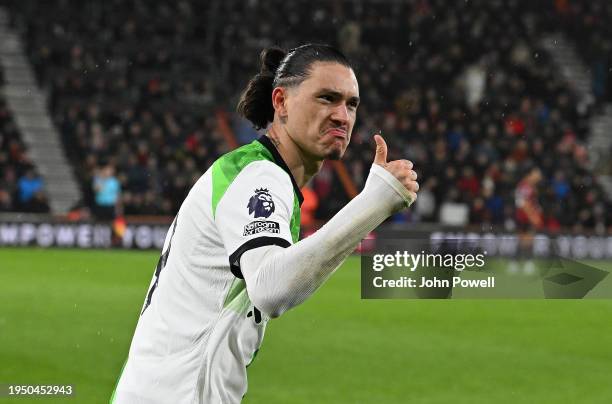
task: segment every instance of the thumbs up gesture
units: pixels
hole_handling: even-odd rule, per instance
[[[408,160],[398,160],[387,162],[387,145],[384,139],[378,134],[373,137],[376,143],[376,151],[374,160],[374,164],[377,164],[383,167],[405,186],[412,198],[412,201],[416,200],[419,187],[417,180],[417,176],[416,172],[412,170],[413,166],[412,162]]]

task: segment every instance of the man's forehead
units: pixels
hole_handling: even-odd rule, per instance
[[[303,82],[313,91],[317,91],[325,89],[331,90],[342,94],[346,96],[359,96],[358,82],[352,69],[339,63],[331,62],[315,62],[312,66],[308,79]]]

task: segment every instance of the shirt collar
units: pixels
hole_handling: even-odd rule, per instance
[[[264,135],[256,140],[269,150],[273,157],[275,163],[288,173],[292,183],[295,192],[298,198],[300,207],[303,202],[304,198],[300,189],[298,185],[289,168],[276,148],[272,142],[267,136]]]

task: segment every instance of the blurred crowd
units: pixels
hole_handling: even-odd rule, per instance
[[[204,36],[203,28],[194,22],[202,19],[204,4],[161,5],[151,13],[147,2],[124,2],[118,1],[83,4],[79,2],[53,1],[42,4],[34,2],[20,4],[14,20],[23,29],[32,63],[42,86],[49,93],[51,115],[61,133],[67,153],[82,184],[83,196],[82,206],[89,207],[99,218],[106,217],[105,206],[100,204],[99,178],[109,169],[119,182],[116,207],[119,214],[170,215],[175,213],[195,180],[220,153],[216,150],[223,145],[220,137],[216,135],[214,116],[210,114],[212,97],[207,88],[205,69],[205,54],[201,52],[200,38]],[[184,21],[176,25],[168,21]],[[20,21],[19,17],[34,17]]]
[[[19,211],[23,212],[44,213],[49,212],[49,207],[43,181],[28,156],[26,148],[17,129],[12,115],[4,98],[0,95],[0,212],[10,212]]]
[[[380,129],[390,142],[396,158],[407,157],[415,162],[422,186],[416,208],[394,218],[398,221],[438,221],[443,207],[448,204],[468,205],[467,218],[470,223],[500,225],[512,228],[517,226],[517,185],[535,165],[541,166],[546,179],[539,199],[546,214],[537,226],[553,230],[563,226],[589,227],[606,226],[604,195],[593,184],[584,142],[588,115],[576,112],[574,98],[539,45],[542,32],[538,26],[550,26],[558,13],[552,2],[500,1],[476,1],[448,3],[443,1],[380,2],[370,7],[363,3],[341,2],[317,3],[317,8],[302,2],[284,8],[280,2],[266,13],[267,25],[255,20],[239,23],[239,5],[227,2],[224,14],[237,19],[222,35],[219,48],[230,48],[240,44],[252,50],[273,44],[294,45],[293,38],[314,37],[316,41],[331,37],[355,62],[363,100],[354,136],[346,159],[354,179],[361,185],[371,161],[371,135]],[[318,196],[327,202],[319,206],[320,217],[328,217],[346,202],[331,192],[339,186],[331,173],[314,178],[313,185]],[[256,68],[254,61],[244,61],[244,52],[231,52],[229,64],[232,77],[245,77]],[[264,14],[262,3],[250,2],[248,15]],[[557,183],[572,190],[558,197],[553,188]],[[291,31],[281,29],[284,20],[290,21]]]
[[[576,7],[572,1],[470,0],[449,3],[442,0],[368,1],[280,1],[235,0],[200,2],[184,0],[173,3],[137,1],[82,2],[63,0],[45,2],[25,1],[9,4],[13,26],[22,33],[40,83],[49,92],[50,110],[84,189],[83,204],[100,213],[98,177],[115,178],[116,204],[124,214],[174,214],[193,183],[227,147],[213,112],[219,108],[231,112],[243,87],[258,68],[258,55],[263,47],[274,45],[292,47],[308,41],[330,43],[342,49],[354,63],[362,100],[354,133],[344,161],[358,189],[363,185],[373,156],[372,135],[381,129],[390,147],[390,158],[407,158],[415,162],[421,187],[416,207],[391,219],[400,222],[438,222],[447,206],[462,206],[467,223],[513,229],[523,225],[554,231],[561,229],[606,231],[612,224],[612,210],[590,171],[586,143],[590,111],[577,111],[576,100],[539,44],[543,33],[559,28],[579,42],[606,34],[602,20],[586,35],[581,28],[586,15],[601,7],[611,10],[603,0],[593,1],[597,6]],[[326,165],[310,185],[319,201],[313,216],[319,220],[327,219],[349,200],[330,165]],[[584,57],[610,67],[609,41],[595,41]],[[231,119],[238,139],[245,142],[258,135],[236,116]],[[525,199],[530,200],[539,218],[520,214]],[[533,180],[535,168],[541,174],[526,199],[523,185]],[[598,99],[605,102],[606,89]]]
[[[591,73],[593,85],[593,94],[599,102],[612,102],[612,27],[610,23],[612,19],[612,2],[603,0],[588,1],[555,0],[556,18],[549,21],[550,25],[559,27],[565,31],[572,40],[576,49],[585,62]]]

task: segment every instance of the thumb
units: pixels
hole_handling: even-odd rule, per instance
[[[376,151],[374,161],[374,163],[380,165],[384,167],[387,162],[387,145],[383,137],[378,134],[373,137],[376,143]]]

